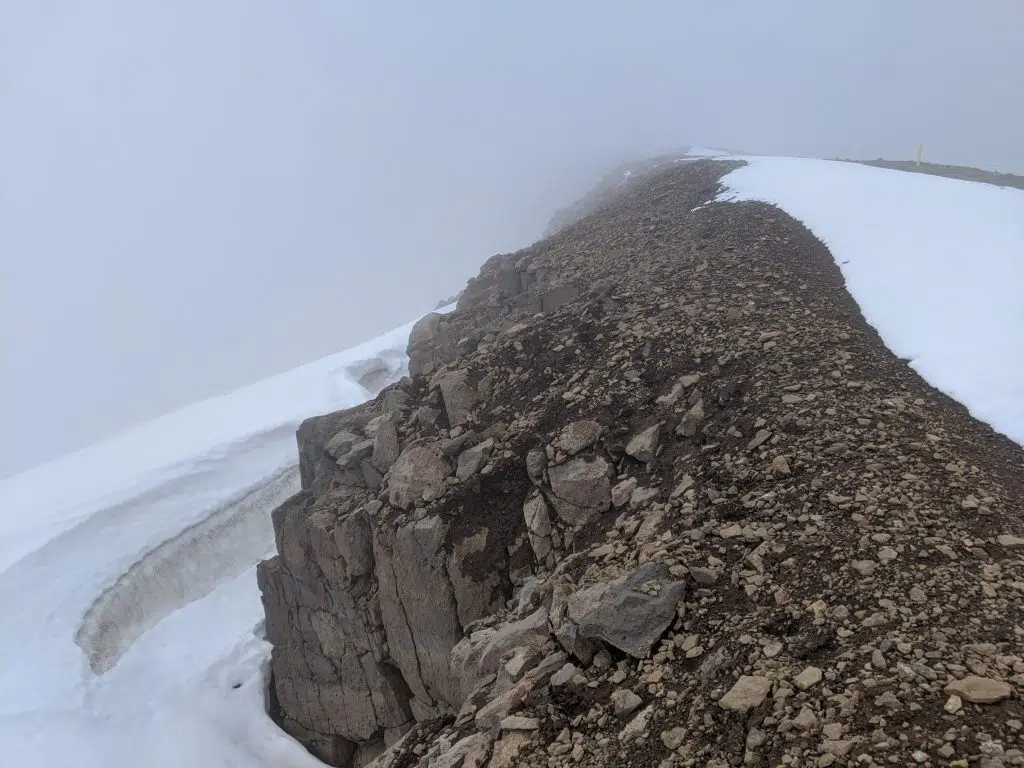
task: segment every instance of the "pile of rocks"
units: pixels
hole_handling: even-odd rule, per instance
[[[493,257],[464,291],[454,313],[424,317],[410,336],[410,377],[359,408],[308,420],[298,432],[303,491],[273,514],[279,554],[258,569],[273,650],[271,710],[278,722],[330,765],[384,768],[502,768],[506,766],[1022,766],[1024,591],[1024,452],[926,384],[865,323],[827,249],[798,223],[766,204],[710,204],[730,163],[703,161],[671,168],[632,185],[607,206],[521,253]]]

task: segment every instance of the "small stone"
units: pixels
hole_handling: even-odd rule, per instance
[[[716,583],[720,575],[718,571],[713,569],[701,567],[694,567],[690,566],[689,571],[691,576],[695,582],[701,585],[708,586],[712,585]]]
[[[653,460],[660,444],[660,436],[659,431],[660,425],[655,424],[636,435],[629,441],[625,449],[626,453],[637,460],[642,462],[647,463]]]
[[[672,498],[677,498],[685,494],[690,489],[694,487],[694,480],[690,474],[685,474],[679,483],[669,496]]]
[[[766,442],[770,438],[772,433],[766,429],[759,429],[752,440],[750,440],[747,446],[747,450],[754,450]]]
[[[651,705],[641,711],[623,728],[618,737],[620,741],[629,741],[641,735],[647,729],[653,710],[653,705]]]
[[[997,542],[999,545],[1009,549],[1024,549],[1024,539],[1015,535],[1009,534],[1002,534],[997,537]]]
[[[784,649],[783,643],[776,641],[771,641],[764,646],[762,650],[766,658],[774,658],[780,655]]]
[[[768,738],[767,734],[758,728],[755,727],[750,729],[746,737],[745,745],[748,750],[754,750],[762,746],[767,742]]]
[[[738,524],[733,524],[722,528],[718,532],[719,536],[726,539],[732,539],[741,536],[743,532],[742,526]]]
[[[773,472],[780,475],[787,475],[791,474],[790,464],[785,456],[780,455],[775,457],[772,461],[771,466]]]
[[[759,707],[767,697],[772,688],[772,682],[769,678],[761,676],[745,676],[740,677],[733,686],[718,702],[719,706],[728,710],[743,712]]]
[[[613,691],[610,697],[613,707],[613,711],[616,716],[625,716],[630,714],[642,705],[642,699],[630,690],[626,689],[618,689]]]
[[[681,727],[677,727],[670,730],[662,732],[661,739],[666,748],[673,751],[679,748],[684,742],[686,734],[686,729]]]
[[[1013,693],[1013,688],[1005,681],[972,675],[959,680],[954,680],[945,686],[944,692],[956,695],[966,701],[977,704],[988,704],[997,702],[1010,697]]]
[[[603,429],[598,422],[591,420],[582,420],[565,425],[558,438],[558,446],[569,455],[574,455],[597,442]]]
[[[926,594],[919,586],[914,586],[909,591],[908,596],[911,602],[920,604],[927,603],[928,599]]]
[[[797,727],[804,731],[810,731],[817,727],[818,721],[814,711],[809,707],[803,707],[798,715],[793,721]]]
[[[635,477],[630,477],[614,485],[611,490],[611,498],[613,506],[617,509],[622,507],[629,501],[634,490],[637,486],[638,482]]]
[[[872,560],[856,560],[851,563],[851,567],[859,574],[863,577],[868,577],[877,569],[878,563]]]
[[[524,731],[537,730],[539,727],[539,722],[537,718],[515,715],[510,715],[502,720],[500,726],[503,731]]]
[[[577,667],[571,663],[566,663],[563,667],[553,674],[550,679],[550,685],[553,687],[559,687],[568,684],[575,676],[579,671]]]
[[[844,726],[840,723],[832,722],[834,723],[828,723],[822,727],[822,732],[825,737],[830,740],[840,740],[844,732]]]
[[[794,684],[802,691],[806,691],[821,682],[823,674],[821,669],[810,665],[794,678]]]
[[[945,711],[950,714],[955,714],[961,710],[963,706],[962,698],[954,693],[948,699],[944,706]]]

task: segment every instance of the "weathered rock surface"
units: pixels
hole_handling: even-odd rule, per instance
[[[599,640],[635,658],[645,658],[676,617],[677,606],[682,602],[685,594],[685,584],[669,575],[668,569],[663,563],[648,563],[626,576],[609,582],[603,582],[574,593],[568,600],[566,613],[567,621],[575,625],[575,636],[583,640]]]
[[[303,491],[273,513],[278,554],[258,568],[273,655],[270,712],[281,725],[331,765],[383,768],[522,768],[690,766],[1022,766],[1024,638],[1024,451],[977,422],[888,351],[858,311],[830,254],[803,226],[768,205],[709,203],[728,164],[702,160],[631,182],[554,236],[518,253],[493,256],[460,295],[455,313],[424,317],[410,337],[410,377],[361,407],[306,421],[297,432]]]

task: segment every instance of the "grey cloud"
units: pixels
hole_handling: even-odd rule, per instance
[[[1024,7],[1016,0],[938,3],[922,0],[827,3],[806,1],[508,2],[284,3],[268,0],[179,3],[97,0],[87,3],[8,3],[0,13],[0,161],[5,182],[0,229],[2,363],[0,474],[16,471],[182,404],[328,354],[408,320],[455,291],[488,255],[526,245],[541,232],[549,215],[620,160],[694,142],[755,152],[868,158],[912,156],[921,141],[931,159],[1024,173],[1020,94],[1024,92]]]

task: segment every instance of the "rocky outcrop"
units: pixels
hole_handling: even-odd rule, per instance
[[[298,433],[302,492],[273,513],[278,553],[258,568],[272,655],[271,713],[279,723],[330,765],[380,768],[747,765],[1020,765],[1024,559],[1024,453],[928,386],[885,347],[859,314],[829,253],[806,229],[770,205],[709,203],[728,164],[704,161],[677,166],[629,185],[559,234],[519,253],[494,256],[461,295],[455,313],[424,317],[410,337],[411,376],[361,407],[306,421]]]

